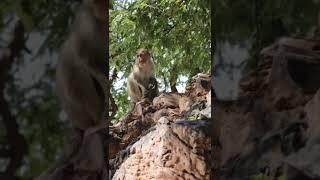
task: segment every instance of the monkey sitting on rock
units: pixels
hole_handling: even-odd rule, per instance
[[[154,70],[155,66],[153,61],[152,61],[150,53],[147,49],[143,48],[137,49],[135,62],[131,73],[128,78],[128,94],[130,97],[133,107],[138,102],[146,100],[148,101],[152,101],[154,97],[156,97],[159,93],[157,80],[156,79],[154,75]]]

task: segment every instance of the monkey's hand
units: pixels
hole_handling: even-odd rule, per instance
[[[145,98],[147,98],[151,101],[152,101],[154,97],[158,96],[159,91],[158,88],[158,84],[156,78],[152,76],[151,78],[150,76],[149,82],[147,87],[148,87],[145,94]]]
[[[148,89],[151,90],[158,89],[158,83],[155,77],[154,78],[153,76],[149,78]]]

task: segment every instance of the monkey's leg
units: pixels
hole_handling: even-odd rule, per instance
[[[104,108],[105,97],[101,97],[101,92],[97,91],[95,82],[90,76],[87,72],[77,66],[68,68],[64,70],[66,70],[64,74],[62,74],[61,82],[64,88],[62,92],[65,106],[66,112],[68,116],[72,121],[75,128],[79,128],[86,135],[86,130],[91,128],[98,124],[103,123],[102,118],[105,107]],[[92,134],[82,137],[82,144],[78,148],[80,152],[77,152],[75,157],[73,163],[77,168],[82,169],[87,169],[87,167],[93,170],[100,171],[102,164],[104,164],[104,155],[103,140],[95,134],[90,133]]]
[[[104,98],[101,92],[97,91],[95,82],[86,71],[78,67],[78,65],[72,65],[70,60],[68,61],[64,61],[60,66],[60,68],[57,81],[59,95],[61,98],[66,112],[68,117],[73,123],[74,127],[84,130],[85,129],[99,123],[101,120],[101,115],[104,110]]]
[[[104,129],[106,130],[108,127],[108,122],[106,122],[107,118],[107,112],[105,109],[106,103],[107,103],[106,99],[106,95],[101,86],[100,87],[98,81],[94,79],[94,77],[91,79],[95,82],[95,86],[97,93],[98,91],[98,97],[100,97],[96,100],[101,99],[99,100],[103,99],[105,100],[101,101],[100,102],[103,107],[104,108],[100,111],[94,111],[94,114],[91,115],[93,119],[94,118],[99,118],[94,122],[97,122],[94,126],[90,127],[85,130],[85,137],[89,135],[98,131],[100,131]],[[101,116],[98,115],[100,114]],[[95,114],[96,113],[98,114]]]
[[[91,59],[87,60],[87,58],[83,58],[79,56],[77,56],[79,64],[83,70],[84,70],[91,76],[95,79],[97,80],[97,81],[103,89],[103,90],[106,94],[108,90],[108,74],[106,66],[106,63],[103,63],[103,60],[93,60]],[[89,63],[88,61],[92,61],[94,62]]]
[[[136,103],[137,102],[141,99],[142,94],[141,93],[141,89],[140,91],[139,86],[138,82],[137,82],[129,77],[128,84],[128,93],[130,97],[132,102]]]
[[[140,101],[136,103],[136,108],[139,115],[141,116],[143,122],[145,119],[144,112],[144,108],[149,106],[151,103],[149,99],[147,98],[145,98]]]
[[[143,122],[145,118],[143,112],[143,107],[141,102],[140,104],[141,101],[136,104],[136,105],[138,113],[141,117],[141,118]]]

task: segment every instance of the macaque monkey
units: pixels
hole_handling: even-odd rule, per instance
[[[143,48],[137,49],[135,63],[133,67],[132,71],[128,78],[128,95],[130,96],[132,104],[134,105],[138,102],[144,99],[151,101],[153,100],[153,98],[157,96],[159,92],[158,89],[158,84],[156,79],[154,75],[154,64],[151,58],[150,54],[148,50]]]
[[[108,13],[106,0],[83,0],[67,40],[63,45],[57,66],[56,73],[56,84],[57,94],[68,117],[71,120],[73,128],[73,137],[71,142],[67,143],[62,159],[51,169],[52,171],[62,163],[71,161],[75,169],[79,169],[103,171],[105,164],[103,142],[103,135],[94,132],[108,127],[106,121],[106,97],[108,90],[107,83],[108,79],[107,58],[107,23]]]
[[[56,73],[57,93],[61,100],[65,111],[68,117],[72,122],[75,127],[84,130],[99,124],[102,122],[105,109],[105,97],[107,90],[107,78],[108,76],[107,63],[107,7],[106,0],[83,0],[80,10],[76,17],[73,27],[69,36],[63,47],[59,60]]]

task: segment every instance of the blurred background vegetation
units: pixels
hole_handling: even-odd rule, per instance
[[[0,179],[32,179],[49,166],[57,157],[62,148],[64,135],[69,126],[57,100],[54,89],[55,85],[55,67],[60,46],[67,36],[68,28],[73,19],[75,11],[81,0],[59,1],[35,0],[18,0],[14,1],[2,0],[0,4],[0,49],[16,45],[9,44],[19,32],[13,33],[14,27],[21,22],[24,28],[23,35],[24,47],[20,47],[14,60],[8,65],[0,58],[0,106]],[[110,114],[116,122],[128,109],[128,102],[125,85],[127,76],[133,63],[135,50],[139,47],[146,47],[151,49],[157,67],[156,75],[160,83],[162,91],[174,91],[184,86],[191,76],[198,72],[207,72],[210,68],[210,10],[210,0],[140,0],[134,1],[114,0],[109,2],[110,27],[109,56],[110,76],[112,83],[111,90],[114,102],[116,108],[110,110]],[[245,41],[249,41],[248,51],[249,55],[245,63],[248,70],[252,69],[258,60],[257,53],[262,47],[270,43],[279,36],[294,33],[302,34],[309,31],[318,24],[319,2],[315,0],[311,1],[291,0],[272,0],[268,1],[256,0],[219,0],[213,1],[215,18],[211,21],[216,41],[213,47],[220,42],[227,42],[231,44],[241,44]],[[228,64],[218,63],[216,67],[228,70]],[[215,62],[220,58],[215,57]]]
[[[31,179],[38,175],[56,159],[63,145],[64,133],[69,126],[60,107],[55,94],[55,67],[57,60],[57,54],[62,43],[66,38],[69,25],[74,17],[74,11],[79,5],[79,0],[64,1],[28,0],[18,0],[14,1],[6,0],[0,1],[0,36],[0,65],[1,69],[0,76],[0,102],[1,106],[0,111],[0,179],[10,180],[19,179]],[[14,58],[10,60],[3,58],[2,54],[5,48],[11,48]]]

